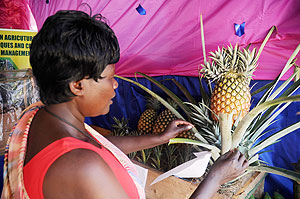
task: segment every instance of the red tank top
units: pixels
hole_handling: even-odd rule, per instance
[[[66,137],[56,141],[47,146],[31,159],[24,167],[23,171],[25,188],[30,198],[31,199],[44,199],[43,192],[43,181],[48,169],[55,160],[64,154],[72,150],[80,148],[85,149],[89,149],[95,152],[101,156],[101,157],[108,165],[112,170],[118,180],[129,197],[131,199],[137,199],[139,198],[137,189],[133,181],[126,170],[115,157],[104,147],[99,148],[89,143],[70,137]]]

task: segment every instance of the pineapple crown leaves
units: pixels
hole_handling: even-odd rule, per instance
[[[236,44],[234,48],[231,44],[227,48],[223,47],[220,50],[220,46],[215,52],[210,52],[211,62],[207,62],[206,65],[201,64],[202,67],[201,72],[204,76],[212,81],[212,82],[220,80],[226,73],[231,72],[239,74],[244,76],[249,79],[251,79],[253,73],[257,66],[256,51],[255,47],[251,52],[249,49],[245,49],[241,50],[237,44]]]
[[[128,120],[123,117],[122,118],[120,121],[119,119],[115,117],[111,118],[114,120],[115,124],[110,125],[115,129],[113,130],[115,134],[119,135],[128,134],[129,134],[130,127],[128,125]]]
[[[146,107],[148,109],[153,109],[155,111],[159,111],[161,107],[161,104],[158,99],[157,99],[153,97],[146,97],[147,102]]]
[[[175,109],[177,109],[178,108],[178,104],[172,99],[171,98],[167,98],[167,102]]]

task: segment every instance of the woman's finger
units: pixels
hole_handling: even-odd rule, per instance
[[[235,148],[233,151],[233,153],[231,154],[230,158],[235,159],[237,159],[238,160],[241,153],[240,153],[238,149]]]
[[[244,162],[246,158],[245,157],[241,152],[240,155],[238,159],[239,162]]]
[[[245,159],[245,161],[243,163],[242,168],[245,169],[249,166],[249,163],[247,159]]]
[[[178,119],[174,121],[176,126],[178,127],[182,125],[189,125],[194,126],[192,124],[188,122],[183,120],[178,120]]]
[[[233,152],[233,150],[230,150],[224,154],[219,158],[221,159],[227,159]]]

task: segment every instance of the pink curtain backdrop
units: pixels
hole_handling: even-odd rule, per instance
[[[11,29],[21,29],[25,30],[30,29],[30,23],[29,18],[30,14],[28,6],[28,0],[0,0],[0,28]]]
[[[271,80],[277,76],[297,46],[300,42],[300,0],[267,0],[261,1],[241,0],[190,0],[186,1],[180,0],[149,0],[139,1],[129,0],[125,1],[109,0],[96,1],[92,0],[49,0],[48,4],[43,0],[29,0],[29,4],[39,29],[47,17],[59,10],[68,9],[82,10],[90,13],[89,8],[81,3],[87,3],[92,9],[92,14],[100,13],[108,19],[110,25],[115,32],[119,40],[121,51],[121,58],[117,66],[117,74],[122,76],[133,77],[135,72],[139,71],[152,76],[169,75],[198,76],[198,69],[203,60],[200,30],[200,13],[203,13],[205,39],[206,43],[206,52],[213,51],[219,46],[234,45],[238,42],[241,47],[246,47],[250,42],[253,47],[259,48],[268,31],[274,24],[278,30],[271,36],[261,55],[258,68],[254,75],[256,80]],[[240,24],[245,22],[245,34],[240,37],[236,36],[234,30],[234,23]],[[135,9],[140,4],[146,9],[147,15],[140,15]]]

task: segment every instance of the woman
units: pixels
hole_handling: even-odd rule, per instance
[[[118,41],[114,33],[108,25],[102,21],[100,15],[91,17],[81,11],[60,11],[46,20],[42,28],[34,38],[31,45],[30,60],[33,72],[40,90],[40,98],[44,105],[33,108],[24,113],[13,131],[6,155],[5,168],[5,180],[2,198],[61,199],[82,199],[107,198],[111,199],[136,198],[145,198],[144,192],[140,185],[134,166],[125,154],[166,143],[172,138],[176,137],[178,133],[193,128],[190,123],[180,120],[172,121],[162,135],[148,135],[136,137],[112,137],[108,140],[84,123],[84,117],[107,114],[115,94],[114,90],[119,86],[114,78],[115,66],[120,57]],[[235,150],[227,153],[216,161],[209,174],[194,193],[192,198],[210,198],[223,183],[236,177],[242,173],[248,164],[243,155]]]

